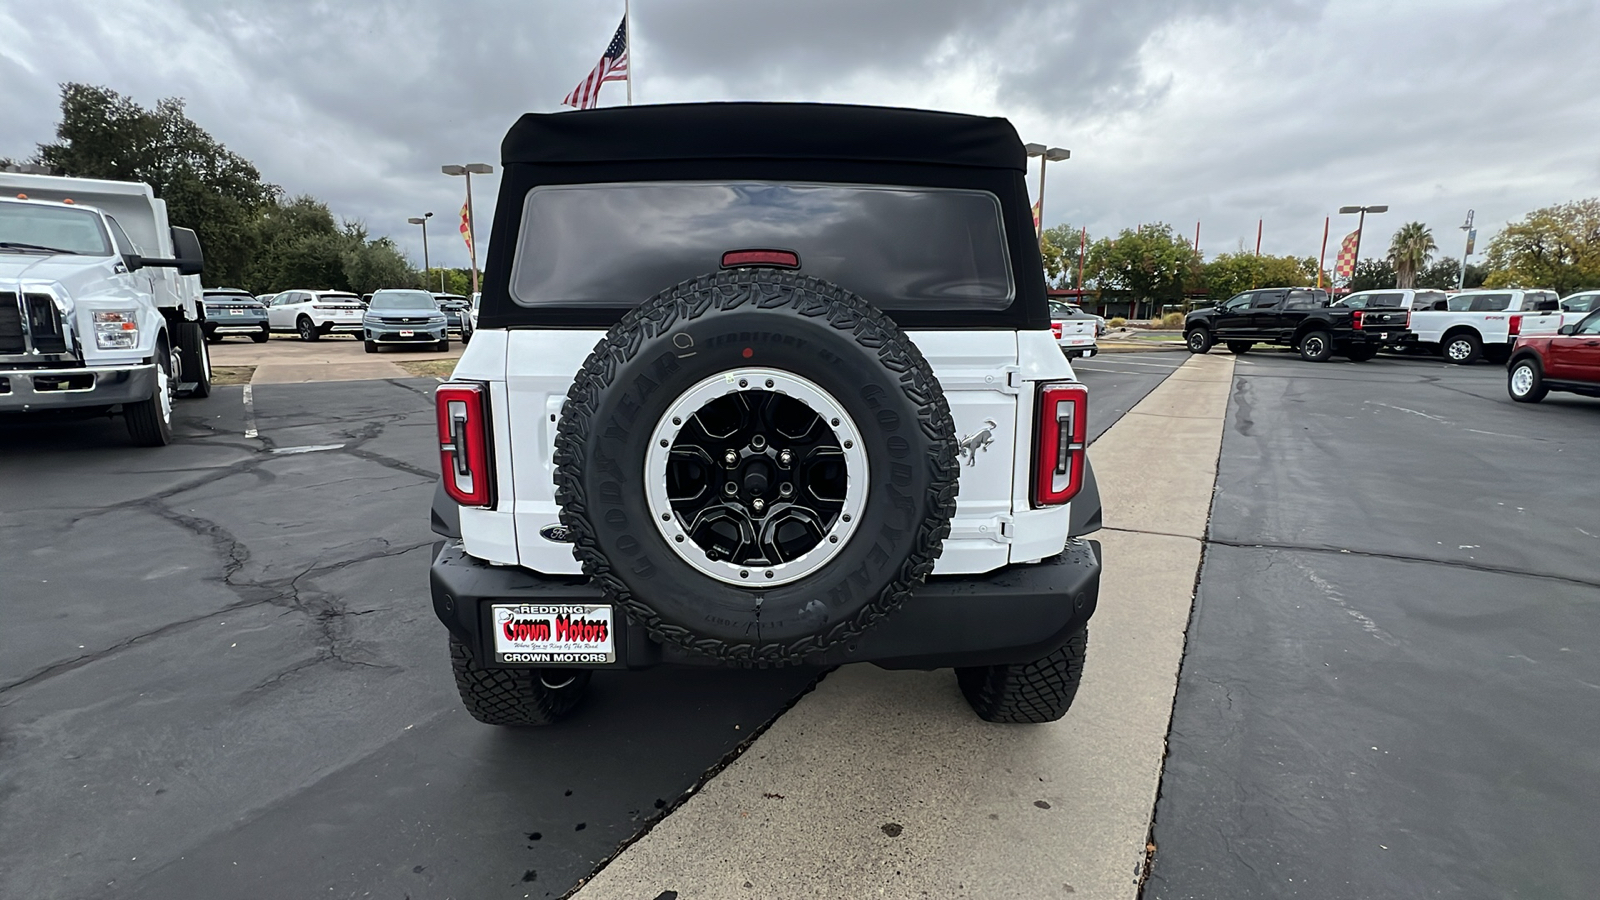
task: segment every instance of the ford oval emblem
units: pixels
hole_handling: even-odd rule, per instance
[[[551,524],[540,529],[539,533],[541,537],[553,542],[572,543],[574,537],[571,529],[563,525],[557,524]]]

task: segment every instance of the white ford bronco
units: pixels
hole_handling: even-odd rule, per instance
[[[1000,119],[898,109],[804,104],[729,103],[632,107],[524,116],[508,133],[477,334],[436,401],[443,478],[433,508],[432,604],[448,631],[454,675],[466,708],[482,722],[505,725],[551,724],[575,708],[593,670],[661,665],[828,666],[865,660],[889,668],[956,668],[960,688],[980,717],[997,722],[1049,722],[1065,714],[1078,687],[1100,578],[1099,546],[1080,537],[1099,527],[1100,504],[1086,456],[1087,392],[1055,343],[1024,179],[1025,150],[1011,124]]]

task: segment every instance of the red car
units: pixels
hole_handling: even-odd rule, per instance
[[[1518,337],[1508,364],[1508,389],[1512,399],[1519,402],[1539,402],[1552,390],[1600,397],[1600,310],[1573,324],[1562,326],[1557,334]]]

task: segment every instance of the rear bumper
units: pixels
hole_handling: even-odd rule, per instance
[[[110,368],[68,368],[60,369],[0,370],[0,412],[24,412],[122,404],[147,399],[154,392],[156,381],[155,364]]]
[[[908,603],[854,641],[806,659],[807,664],[825,666],[868,661],[885,668],[926,669],[1033,661],[1050,654],[1087,623],[1096,608],[1101,569],[1099,543],[1074,539],[1060,555],[1033,565],[1016,565],[979,576],[934,577],[916,590]],[[440,620],[481,662],[488,659],[489,603],[493,601],[544,604],[607,602],[601,591],[582,576],[544,576],[520,568],[491,566],[466,555],[458,539],[438,542],[429,578],[434,609]],[[641,669],[661,665],[720,665],[714,660],[653,641],[643,628],[618,612],[616,638],[617,663],[595,667]]]

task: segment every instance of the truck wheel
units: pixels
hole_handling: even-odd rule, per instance
[[[1212,334],[1204,328],[1196,328],[1189,331],[1186,336],[1186,346],[1192,354],[1203,354],[1208,352],[1213,344]]]
[[[435,348],[437,352],[448,352],[450,349],[450,343],[448,337],[446,337],[438,341]]]
[[[477,720],[486,724],[505,726],[537,726],[554,724],[572,712],[582,700],[592,674],[589,670],[484,669],[477,665],[466,647],[453,636],[449,639],[451,664],[458,692],[467,711]]]
[[[1369,346],[1352,346],[1346,353],[1347,358],[1354,362],[1362,362],[1369,361],[1377,355],[1377,349]]]
[[[151,396],[147,399],[124,405],[124,418],[134,445],[148,447],[165,446],[171,442],[173,390],[173,354],[168,350],[165,338],[159,338],[155,349],[156,379]]]
[[[256,343],[266,343],[270,337],[270,332],[267,328],[263,328],[260,332],[250,335],[251,339]]]
[[[953,419],[935,376],[915,345],[889,318],[855,294],[814,277],[766,269],[741,269],[700,276],[663,292],[628,314],[598,343],[570,388],[559,423],[554,460],[557,501],[585,573],[659,641],[737,666],[797,664],[813,653],[851,641],[903,604],[934,566],[955,510],[958,469]]]
[[[1532,357],[1524,357],[1513,364],[1508,374],[1508,392],[1514,401],[1528,403],[1538,403],[1548,395],[1548,389],[1543,383],[1542,368],[1537,359]]]
[[[184,396],[195,399],[203,399],[211,394],[211,366],[207,344],[201,325],[197,322],[181,321],[175,326],[180,364],[179,377],[185,382],[191,382],[195,385],[187,390]]]
[[[1447,337],[1442,346],[1443,354],[1448,361],[1461,365],[1466,365],[1476,362],[1482,355],[1482,343],[1476,334],[1469,332],[1461,332]]]
[[[297,324],[297,330],[300,337],[303,341],[311,342],[319,340],[321,335],[310,318],[302,315]]]
[[[1059,649],[1042,659],[1027,663],[997,665],[956,669],[957,682],[968,703],[981,719],[989,722],[1023,724],[1052,722],[1062,718],[1071,706],[1080,684],[1086,655],[1087,633],[1085,629],[1077,632]]]
[[[1303,360],[1311,362],[1324,362],[1331,357],[1333,350],[1333,341],[1331,336],[1328,332],[1319,330],[1307,333],[1301,337],[1298,348],[1300,354]]]
[[[379,349],[378,344],[372,340],[364,340],[364,349],[366,353],[377,353]]]
[[[1237,341],[1229,341],[1226,345],[1228,350],[1235,355],[1241,355],[1247,353],[1253,346],[1253,342]]]

